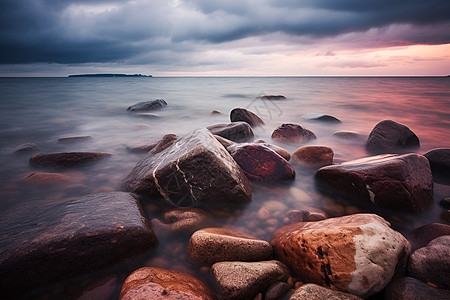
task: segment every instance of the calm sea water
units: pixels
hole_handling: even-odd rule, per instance
[[[200,127],[229,122],[229,112],[236,107],[248,108],[261,116],[267,125],[255,129],[255,139],[263,139],[269,142],[272,131],[283,123],[297,123],[313,131],[319,137],[309,145],[326,145],[334,150],[336,163],[368,156],[364,146],[367,136],[375,124],[384,119],[391,119],[406,125],[417,134],[421,142],[420,155],[436,147],[450,147],[450,78],[285,78],[281,77],[253,78],[155,78],[0,78],[0,212],[23,202],[56,199],[102,191],[116,190],[124,178],[143,155],[127,151],[127,146],[156,140],[169,132],[182,135]],[[214,220],[211,225],[231,227],[267,240],[275,230],[285,224],[285,213],[290,210],[312,207],[322,208],[334,216],[372,210],[337,196],[321,195],[316,189],[312,171],[296,167],[297,177],[292,184],[255,184],[254,201],[245,207]],[[94,287],[98,281],[105,298],[115,299],[125,276],[140,266],[158,266],[191,272],[210,283],[208,274],[189,264],[184,251],[189,236],[165,236],[161,237],[158,248],[110,268],[62,284],[43,293],[55,298],[76,298]],[[30,154],[14,154],[14,148],[25,143],[37,143],[42,153],[77,151],[102,151],[112,153],[112,157],[89,166],[61,171],[75,179],[70,185],[48,187],[36,187],[23,184],[22,179],[29,171],[37,171],[28,165]],[[438,218],[442,210],[437,203],[442,198],[450,195],[449,186],[435,184],[434,205],[424,213],[412,214],[376,210],[398,230],[407,236],[412,229],[433,222],[444,222]],[[138,115],[125,110],[136,102],[164,98],[169,106],[149,115]],[[341,119],[341,124],[326,124],[305,120],[304,115],[311,113],[329,114]],[[57,142],[60,137],[91,135],[91,140],[73,143]],[[258,99],[258,95],[281,94],[287,97],[286,101],[264,102]],[[337,131],[351,131],[360,134],[358,139],[344,139],[332,135]],[[161,216],[161,211],[144,202],[150,219]],[[268,208],[272,215],[266,220],[258,214],[262,207]],[[280,145],[292,153],[301,145]],[[212,110],[220,111],[221,115],[209,115]]]

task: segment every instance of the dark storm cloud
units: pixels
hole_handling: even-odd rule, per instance
[[[165,63],[173,57],[186,51],[195,51],[196,47],[238,40],[247,37],[278,33],[294,37],[306,36],[313,40],[353,32],[363,32],[373,28],[382,28],[394,24],[410,24],[413,31],[417,29],[420,34],[408,33],[379,42],[388,45],[393,42],[403,44],[437,44],[450,42],[450,1],[446,0],[395,0],[362,1],[358,0],[307,0],[303,1],[249,0],[234,1],[204,0],[153,0],[149,1],[75,0],[1,0],[0,5],[0,64],[43,62],[70,63],[139,61],[143,63],[158,62],[159,57]]]

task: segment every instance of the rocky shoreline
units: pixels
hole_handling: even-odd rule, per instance
[[[128,174],[123,174],[122,185],[116,190],[76,197],[19,205],[2,214],[0,220],[0,270],[1,294],[17,298],[28,297],[35,290],[67,278],[76,277],[158,248],[168,235],[178,236],[185,241],[164,249],[189,261],[193,269],[204,275],[201,279],[186,268],[174,266],[156,255],[143,266],[136,269],[121,283],[119,299],[293,299],[410,299],[419,295],[433,299],[448,299],[450,295],[450,233],[448,201],[442,203],[442,223],[430,224],[415,230],[413,235],[406,237],[392,228],[390,223],[376,213],[381,209],[403,212],[422,213],[432,205],[434,182],[448,184],[450,169],[450,149],[435,149],[423,155],[411,152],[420,148],[419,138],[406,126],[391,120],[384,120],[375,125],[367,140],[366,147],[373,156],[335,164],[331,147],[304,145],[317,138],[314,132],[298,124],[284,124],[273,130],[271,142],[255,141],[252,127],[264,125],[264,121],[254,113],[243,108],[231,110],[229,124],[217,124],[195,130],[180,137],[168,133],[160,141],[129,149],[146,153]],[[253,194],[257,192],[286,193],[276,185],[302,179],[299,168],[314,173],[314,181],[325,198],[328,193],[340,193],[350,204],[336,215],[310,205],[309,209],[289,210],[280,198],[262,203],[253,220],[248,220],[242,228],[228,227],[226,219],[253,201]],[[38,153],[30,157],[30,165],[38,169],[23,179],[27,184],[46,186],[66,184],[72,177],[62,174],[62,170],[109,159],[111,153],[99,152]],[[148,103],[141,102],[129,109],[129,113],[165,108],[167,104],[162,98]],[[310,196],[295,186],[287,189],[298,203],[310,203]],[[342,121],[330,115],[314,116],[312,120],[331,124]],[[37,151],[37,147],[24,145],[17,148],[17,152]],[[150,219],[147,215],[148,210],[163,212],[159,218]],[[292,154],[283,149],[284,145],[294,145],[299,148]],[[361,204],[367,210],[362,212],[351,203]],[[267,240],[259,238],[262,226]],[[276,94],[273,99],[284,101],[285,97]],[[16,219],[27,221],[17,225]]]

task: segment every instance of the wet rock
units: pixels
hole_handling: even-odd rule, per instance
[[[93,162],[106,157],[111,156],[111,154],[103,152],[62,152],[64,153],[41,154],[37,154],[33,155],[30,159],[30,164],[37,167],[72,167],[77,166],[91,162]]]
[[[334,133],[333,132],[333,136],[345,139],[355,139],[361,136],[357,133],[349,131],[339,131]]]
[[[167,225],[171,233],[191,233],[203,226],[206,222],[208,217],[206,211],[196,208],[191,208],[185,209],[181,208],[177,208],[168,211],[163,214],[163,222]]]
[[[196,231],[190,238],[187,252],[191,261],[196,264],[212,264],[223,261],[258,261],[272,259],[272,247],[268,242],[233,230],[222,228],[206,228]]]
[[[450,210],[445,210],[447,211],[443,211],[440,215],[440,218],[444,221],[450,223]]]
[[[442,288],[449,289],[450,287],[450,262],[449,258],[450,248],[450,235],[446,235],[437,238],[433,240],[426,246],[418,249],[411,254],[408,264],[408,275],[423,281],[432,283]]]
[[[295,172],[291,165],[283,158],[271,149],[260,144],[241,144],[229,146],[227,149],[233,158],[242,168],[248,177],[253,179],[265,181],[293,180],[295,177]]]
[[[29,289],[48,284],[84,273],[91,272],[147,250],[157,243],[157,239],[137,199],[129,193],[114,192],[88,195],[81,197],[76,197],[55,201],[35,201],[19,205],[1,214],[0,219],[0,289],[1,295],[12,295],[19,294]]]
[[[151,150],[153,155],[161,152],[174,144],[179,138],[177,135],[173,134],[167,134],[162,137],[162,138]]]
[[[221,115],[221,112],[216,110],[214,110],[209,113],[211,116],[217,115]]]
[[[34,152],[39,151],[40,147],[37,144],[33,143],[26,143],[17,147],[14,151],[14,153],[23,153]]]
[[[293,160],[304,166],[315,168],[319,168],[325,166],[333,164],[333,158],[334,154],[333,150],[329,147],[323,146],[303,146],[295,151],[292,156],[293,156]]]
[[[302,126],[295,124],[283,124],[275,129],[271,135],[272,139],[280,142],[287,143],[304,143],[316,138],[316,135],[311,131],[302,127]]]
[[[438,223],[431,223],[433,224],[428,224],[414,230],[412,234],[413,239],[415,248],[420,248],[425,246],[434,239],[438,237],[446,235],[450,235],[450,225]]]
[[[86,300],[99,299],[97,300],[106,299],[110,299],[113,297],[116,287],[118,283],[118,279],[116,275],[112,275],[107,277],[92,284],[85,289],[80,297],[76,298],[76,300]]]
[[[207,129],[198,129],[180,138],[176,143],[156,154],[151,151],[141,160],[124,180],[122,186],[123,190],[140,194],[150,197],[160,194],[165,200],[177,206],[190,206],[196,203],[222,204],[227,203],[246,203],[252,200],[252,187],[243,171],[226,150]]]
[[[214,135],[214,136],[220,144],[226,148],[230,146],[235,144],[236,143],[220,136],[216,135]]]
[[[327,166],[318,170],[315,175],[316,179],[328,186],[331,186],[346,195],[353,196],[363,201],[370,202],[377,206],[407,211],[423,211],[432,203],[433,185],[433,181],[429,164],[426,158],[417,154],[406,154],[404,155],[380,155],[351,161],[337,165]]]
[[[281,299],[290,291],[291,287],[290,285],[285,282],[278,282],[273,284],[272,284],[266,291],[264,299],[267,300],[274,300]]]
[[[260,99],[272,101],[273,100],[286,100],[287,98],[285,96],[281,95],[265,95],[257,97]]]
[[[319,209],[315,208],[309,208],[311,209],[301,210],[292,210],[287,213],[287,216],[290,222],[290,223],[305,222],[309,222],[320,221],[328,218],[327,214],[323,211]]]
[[[250,125],[245,122],[233,122],[229,124],[218,124],[207,127],[209,131],[214,134],[235,142],[243,142],[252,139],[254,135]]]
[[[211,273],[220,296],[224,299],[240,299],[244,300],[251,299],[259,293],[264,292],[267,288],[269,286],[274,283],[287,280],[289,276],[289,270],[285,265],[278,261],[270,260],[272,261],[250,262],[218,262],[211,267]]]
[[[265,141],[261,140],[259,141],[255,141],[255,143],[258,143],[273,150],[274,151],[279,155],[282,157],[287,161],[289,161],[291,157],[290,153],[286,150],[285,149],[273,144],[266,143]]]
[[[396,272],[401,273],[406,265],[406,260],[410,251],[410,244],[401,234],[391,229],[389,223],[379,216],[372,214],[357,214],[336,218],[332,218],[321,221],[296,223],[282,227],[274,233],[270,242],[274,250],[274,256],[288,266],[301,281],[315,283],[366,298],[382,290],[391,280]]]
[[[333,116],[325,114],[313,113],[307,113],[309,114],[304,114],[302,117],[307,120],[312,121],[318,121],[332,123],[341,123],[341,121],[337,118]]]
[[[120,300],[150,299],[185,300],[212,300],[217,298],[209,287],[204,282],[193,276],[185,273],[152,267],[143,267],[130,274],[126,279],[121,289],[119,299]]]
[[[425,283],[417,279],[410,277],[403,277],[398,279],[393,282],[386,288],[385,295],[385,300],[407,300],[416,299],[439,300],[446,300],[450,299],[450,292],[446,290],[439,289]]]
[[[425,157],[429,160],[432,172],[435,177],[435,181],[442,181],[438,179],[442,178],[444,182],[450,181],[450,149],[446,148],[437,148],[439,149],[434,149],[424,154]]]
[[[62,137],[58,139],[58,142],[63,143],[71,143],[87,141],[92,139],[92,137],[90,136],[72,136],[68,137]]]
[[[295,289],[294,293],[290,296],[289,300],[308,300],[312,299],[317,300],[363,300],[363,298],[347,293],[342,292],[312,283],[308,283],[303,285],[296,289]]]
[[[166,106],[167,106],[167,102],[165,100],[161,99],[155,99],[157,100],[139,102],[127,108],[127,111],[137,112],[142,111],[150,111],[160,109]]]
[[[65,183],[70,181],[71,177],[63,174],[57,173],[53,173],[33,172],[28,172],[22,179],[22,181],[29,184],[38,185],[53,185]]]
[[[374,127],[369,135],[366,145],[367,149],[376,153],[390,153],[401,150],[407,148],[415,148],[420,147],[420,143],[418,137],[406,126],[391,120],[383,120]]]
[[[264,125],[264,121],[258,116],[254,113],[244,108],[234,108],[230,113],[230,118],[231,122],[236,122],[241,121],[246,122],[251,126]]]

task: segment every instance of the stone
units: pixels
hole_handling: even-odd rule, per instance
[[[249,235],[238,232],[230,229],[222,228],[205,228],[197,231],[192,235],[189,241],[187,253],[191,261],[196,264],[206,264],[211,265],[217,262],[226,261],[255,261],[268,260],[272,258],[272,247],[268,242]]]
[[[111,154],[103,152],[63,152],[61,153],[41,154],[37,154],[33,155],[30,159],[30,165],[38,167],[73,167],[96,161],[106,157],[111,156]]]
[[[121,260],[146,251],[157,244],[157,239],[137,199],[132,194],[120,192],[111,192],[69,198],[56,201],[34,201],[18,205],[0,215],[0,221],[0,292],[3,296],[16,294],[74,276],[94,271],[113,264]]]
[[[167,102],[163,99],[154,99],[156,100],[139,102],[127,108],[127,111],[137,112],[144,111],[150,111],[160,109],[166,106],[167,106]]]
[[[445,182],[450,182],[450,148],[437,148],[439,149],[434,149],[424,154],[425,157],[429,160],[432,171],[437,180],[440,176]]]
[[[272,134],[271,137],[273,140],[285,143],[304,143],[317,138],[315,134],[311,131],[297,124],[283,124],[275,129]]]
[[[220,205],[224,203],[230,203],[241,204],[250,202],[252,197],[252,187],[244,172],[225,149],[206,128],[194,130],[194,131],[182,137],[169,147],[155,155],[152,150],[141,159],[122,183],[122,190],[143,195],[149,197],[160,195],[167,201],[176,206],[191,206],[197,203],[204,203]]]
[[[334,133],[333,132],[333,136],[344,139],[355,139],[361,136],[358,133],[350,131],[339,131]]]
[[[412,238],[413,244],[415,248],[419,248],[424,247],[435,238],[446,235],[450,235],[450,225],[438,223],[431,223],[433,224],[428,224],[416,229],[412,233]]]
[[[365,299],[358,296],[328,288],[317,284],[312,283],[308,283],[303,285],[296,289],[295,289],[294,293],[290,296],[289,300],[308,300],[312,299],[317,300],[361,300]]]
[[[302,117],[307,120],[310,121],[318,121],[332,123],[341,123],[341,121],[337,118],[333,116],[325,114],[315,113],[307,113],[309,114],[304,114]]]
[[[63,174],[57,173],[32,172],[28,172],[22,179],[22,181],[29,184],[38,185],[55,185],[64,183],[69,182],[72,178],[69,176]]]
[[[232,299],[241,300],[253,299],[257,294],[265,291],[271,284],[282,281],[286,281],[289,277],[289,270],[284,264],[278,261],[272,260],[271,261],[251,262],[219,262],[214,264],[211,268],[211,272],[219,294],[224,299]]]
[[[220,144],[226,148],[230,146],[235,144],[236,143],[220,136],[216,135],[214,135],[214,136]]]
[[[216,110],[212,110],[209,114],[211,116],[217,115],[221,115],[221,112]]]
[[[289,161],[291,157],[290,153],[286,150],[285,149],[273,144],[267,143],[264,141],[258,142],[260,141],[255,141],[255,143],[259,143],[264,146],[269,148],[276,152],[276,153],[282,157],[287,161]]]
[[[264,125],[264,121],[258,116],[254,113],[244,108],[234,108],[230,113],[230,118],[231,122],[235,122],[240,121],[246,122],[251,126]]]
[[[439,300],[446,300],[450,299],[450,292],[447,290],[440,289],[432,286],[412,277],[403,277],[394,281],[388,285],[385,291],[385,300],[407,300],[416,299]]]
[[[191,233],[203,226],[206,222],[208,217],[206,211],[196,208],[177,208],[168,211],[163,214],[163,220],[165,224],[169,225],[169,230],[173,233]]]
[[[120,291],[119,300],[127,300],[150,299],[161,300],[165,299],[170,300],[213,300],[218,299],[207,285],[196,277],[192,275],[180,272],[152,267],[144,267],[136,270],[127,277]]]
[[[72,136],[68,137],[62,137],[58,139],[58,142],[63,143],[70,143],[81,142],[85,141],[92,140],[92,136]]]
[[[390,228],[390,224],[382,218],[374,214],[355,214],[313,222],[301,222],[285,226],[277,230],[273,235],[270,242],[274,250],[274,257],[284,263],[293,271],[300,281],[305,282],[315,283],[365,298],[382,290],[392,279],[396,275],[404,270],[411,246],[407,240],[398,232]]]
[[[268,287],[267,291],[266,291],[264,299],[267,300],[274,300],[281,299],[291,290],[291,286],[288,283],[284,282],[277,282]]]
[[[241,167],[249,178],[257,180],[267,181],[293,180],[295,177],[295,172],[291,165],[286,160],[271,149],[261,144],[251,144],[247,143],[245,144],[240,144],[229,146],[227,149],[233,158]]]
[[[161,139],[151,150],[153,155],[161,152],[169,147],[175,143],[179,138],[177,135],[173,134],[165,134]]]
[[[409,276],[416,278],[425,282],[429,282],[441,288],[450,289],[450,262],[449,258],[450,248],[450,235],[445,235],[432,240],[427,246],[418,249],[411,254],[408,264],[408,269],[407,271]]]
[[[407,211],[423,211],[428,208],[432,202],[433,188],[433,180],[428,161],[425,157],[417,154],[405,154],[403,155],[381,155],[369,157],[347,162],[338,165],[326,166],[316,171],[315,178],[326,186],[330,186],[348,196],[352,196],[360,200],[369,203],[373,203],[375,206]]]
[[[273,100],[286,100],[287,98],[285,96],[281,95],[265,95],[257,97],[260,99],[272,101]]]
[[[333,158],[334,154],[333,150],[329,147],[323,146],[303,146],[295,151],[292,156],[294,161],[301,165],[313,168],[318,168],[329,165],[333,164]]]
[[[391,120],[384,120],[375,125],[375,126],[370,133],[366,145],[367,149],[373,152],[378,153],[389,153],[396,152],[400,150],[411,148],[416,148],[420,147],[420,143],[418,138],[414,132],[413,132],[406,126]]]
[[[311,209],[301,210],[291,210],[286,214],[290,222],[290,223],[305,222],[309,222],[320,221],[328,218],[327,214],[323,211],[319,209],[315,208],[309,208]]]
[[[17,147],[14,151],[14,153],[23,153],[34,152],[39,151],[40,147],[37,144],[33,143],[26,143]]]
[[[254,136],[253,130],[249,124],[245,122],[233,122],[229,124],[218,124],[207,127],[209,131],[214,134],[235,142],[242,142],[247,141],[253,138]]]
[[[447,198],[442,199],[439,203],[442,207],[446,209],[450,209],[450,197],[445,197]]]
[[[448,210],[441,212],[440,217],[440,219],[441,219],[446,222],[449,223],[450,223],[450,210]]]

